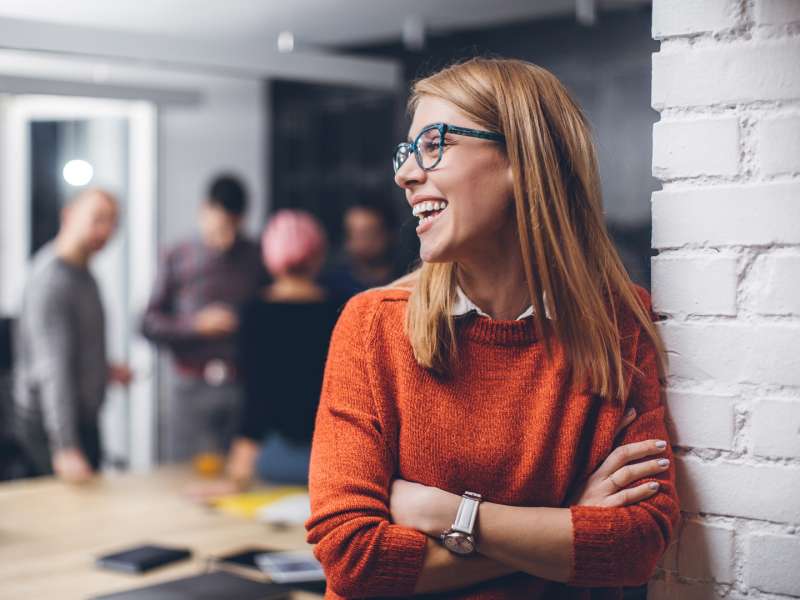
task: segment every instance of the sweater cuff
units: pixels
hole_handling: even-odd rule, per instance
[[[381,551],[379,560],[374,572],[374,580],[379,583],[379,589],[392,590],[392,595],[401,596],[407,596],[412,595],[424,563],[427,541],[427,536],[419,531],[392,524],[387,527],[380,544]]]
[[[575,505],[570,507],[573,527],[573,572],[568,584],[573,585],[590,585],[599,580],[606,580],[618,571],[618,558],[614,552],[619,545],[619,540],[626,537],[625,533],[630,526],[630,521],[624,517],[618,509],[614,508]]]

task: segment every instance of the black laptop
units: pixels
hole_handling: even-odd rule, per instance
[[[253,581],[230,573],[220,571],[197,575],[122,592],[94,597],[94,600],[289,600],[292,588],[286,585]]]

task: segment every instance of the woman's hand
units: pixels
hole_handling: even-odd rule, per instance
[[[396,524],[421,531],[433,537],[438,537],[441,532],[450,527],[455,517],[460,501],[460,496],[437,488],[396,478],[392,483],[390,491],[390,510],[392,521]]]
[[[231,479],[238,483],[241,488],[247,488],[250,484],[255,472],[255,465],[260,451],[260,447],[255,441],[245,437],[238,437],[233,440],[229,454],[226,467],[226,475]]]
[[[214,500],[219,497],[242,492],[244,490],[234,480],[228,479],[215,479],[217,480],[196,482],[186,487],[185,494],[191,500],[203,504],[213,503]]]
[[[255,442],[245,437],[236,437],[232,443],[225,470],[225,478],[216,480],[199,482],[188,487],[186,493],[192,499],[199,502],[208,502],[217,497],[246,491],[251,485],[255,469],[255,464],[261,447]]]
[[[622,489],[630,483],[649,476],[653,476],[668,469],[669,461],[664,458],[633,464],[627,464],[638,459],[665,451],[666,443],[662,440],[647,440],[616,447],[594,473],[570,497],[567,506],[578,505],[609,507],[617,507],[635,503],[645,499],[657,493],[660,485],[656,482],[648,482],[629,489]],[[635,409],[631,409],[625,416],[618,427],[615,437],[636,418]],[[658,442],[664,442],[663,446],[658,446]]]

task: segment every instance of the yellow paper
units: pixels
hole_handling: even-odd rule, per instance
[[[211,504],[223,512],[237,516],[253,519],[259,509],[291,495],[308,493],[308,488],[300,486],[283,486],[262,490],[257,490],[245,493],[221,496],[212,500]]]

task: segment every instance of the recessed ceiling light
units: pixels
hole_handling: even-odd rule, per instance
[[[65,181],[72,186],[82,186],[88,184],[91,180],[93,176],[93,168],[91,164],[84,160],[74,159],[67,162],[63,167],[62,174]]]

